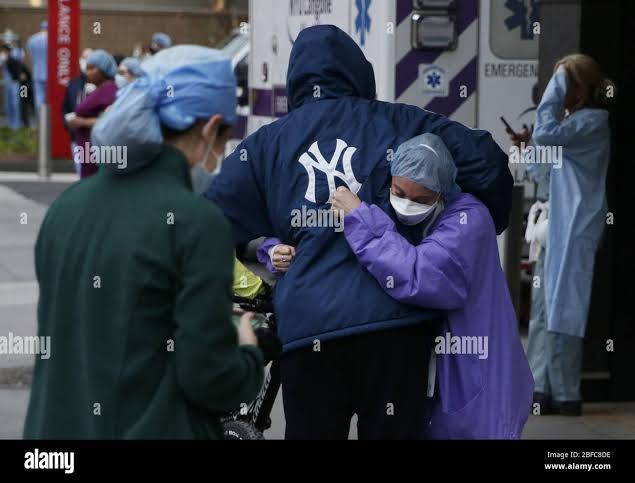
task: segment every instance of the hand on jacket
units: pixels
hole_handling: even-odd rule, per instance
[[[357,209],[361,204],[361,199],[355,194],[345,187],[339,187],[331,200],[332,210],[338,212],[342,212],[346,215]]]

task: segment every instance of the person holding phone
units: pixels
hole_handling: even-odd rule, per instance
[[[510,141],[511,140],[514,147],[521,149],[523,145],[527,145],[531,139],[532,133],[528,126],[525,123],[523,126],[523,130],[519,132],[515,131],[505,118],[501,116],[501,120],[505,126],[506,132],[510,137]]]
[[[610,154],[611,133],[607,108],[609,98],[614,95],[614,85],[604,77],[598,63],[588,55],[576,54],[565,57],[556,63],[553,75],[538,107],[533,142],[538,146],[552,148],[554,153],[562,152],[562,159],[556,159],[554,165],[545,164],[549,181],[548,227],[545,239],[546,249],[544,264],[545,324],[534,319],[534,326],[530,325],[529,353],[536,384],[536,395],[541,403],[541,413],[557,412],[565,415],[578,416],[582,413],[580,386],[583,344],[590,304],[595,257],[604,229],[607,210],[606,180]]]

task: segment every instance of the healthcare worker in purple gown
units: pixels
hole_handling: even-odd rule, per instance
[[[418,306],[446,311],[447,317],[443,331],[435,341],[436,385],[429,395],[436,397],[428,436],[434,439],[518,439],[528,418],[533,394],[533,378],[519,337],[517,321],[499,259],[494,223],[486,207],[472,195],[462,193],[455,181],[457,170],[450,153],[440,138],[431,134],[425,134],[400,145],[391,166],[392,184],[390,196],[394,214],[363,202],[345,187],[340,187],[332,199],[332,209],[345,214],[344,235],[360,263],[370,272],[385,291],[399,301]],[[420,229],[423,234],[423,240],[416,247],[399,233],[399,224]]]

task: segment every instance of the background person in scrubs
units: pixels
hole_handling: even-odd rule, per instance
[[[69,81],[65,91],[64,99],[62,105],[62,112],[64,127],[68,132],[71,143],[71,152],[75,152],[76,142],[76,134],[75,130],[69,127],[66,119],[74,117],[76,107],[86,98],[88,94],[94,90],[95,86],[88,82],[86,73],[87,67],[87,59],[93,51],[90,47],[83,50],[79,60],[80,74]],[[75,163],[76,174],[81,175],[81,164],[76,162]]]
[[[155,32],[152,36],[150,47],[150,51],[152,55],[154,55],[164,49],[166,49],[172,46],[172,40],[170,36],[162,32]]]
[[[20,55],[20,49],[13,48],[10,44],[0,45],[0,67],[2,71],[2,77],[4,81],[4,104],[9,127],[14,130],[23,126],[21,115],[20,106],[20,75],[22,71],[22,67]]]
[[[119,90],[120,89],[133,82],[138,78],[144,76],[145,74],[141,67],[140,61],[133,57],[127,57],[120,62],[117,69],[117,73],[115,77],[115,82]]]
[[[77,147],[84,152],[83,157],[74,152],[75,163],[79,163],[80,178],[84,179],[94,175],[98,169],[98,164],[85,162],[88,156],[86,146],[90,146],[91,131],[99,116],[115,101],[117,94],[117,87],[114,81],[117,69],[116,63],[112,55],[103,50],[99,49],[90,53],[87,59],[86,76],[88,82],[96,87],[75,109],[75,116],[67,116],[67,123],[70,128],[75,130]]]
[[[47,71],[48,25],[48,21],[43,21],[40,26],[40,31],[29,38],[27,42],[26,47],[31,59],[32,65],[32,78],[35,101],[34,105],[37,117],[41,104],[46,101],[47,81]]]
[[[553,408],[564,415],[581,415],[580,383],[582,362],[583,338],[585,334],[591,295],[595,257],[605,225],[607,211],[606,180],[610,154],[610,140],[609,113],[606,109],[608,99],[614,95],[614,86],[602,75],[600,65],[588,55],[575,54],[564,58],[556,64],[555,71],[537,111],[533,140],[536,145],[564,150],[560,168],[553,164],[550,176],[548,233],[546,243],[545,276],[545,297],[547,317],[545,351],[548,384],[544,385],[544,403],[553,405],[541,408],[543,414]],[[530,332],[530,338],[543,337],[543,330]]]

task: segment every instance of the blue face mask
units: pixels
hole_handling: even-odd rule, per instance
[[[198,196],[199,196],[205,193],[209,187],[215,175],[215,174],[208,171],[201,162],[191,169],[190,175],[191,173],[193,192]]]
[[[198,196],[199,196],[206,192],[220,167],[224,156],[219,156],[214,153],[213,148],[216,138],[214,135],[213,141],[209,145],[204,159],[191,168],[190,174],[191,174],[193,192]],[[216,170],[213,172],[208,171],[207,166],[210,155],[214,157],[216,161]]]
[[[116,74],[115,77],[115,83],[118,88],[118,89],[122,89],[124,87],[129,84],[128,78],[124,75],[120,74]]]

